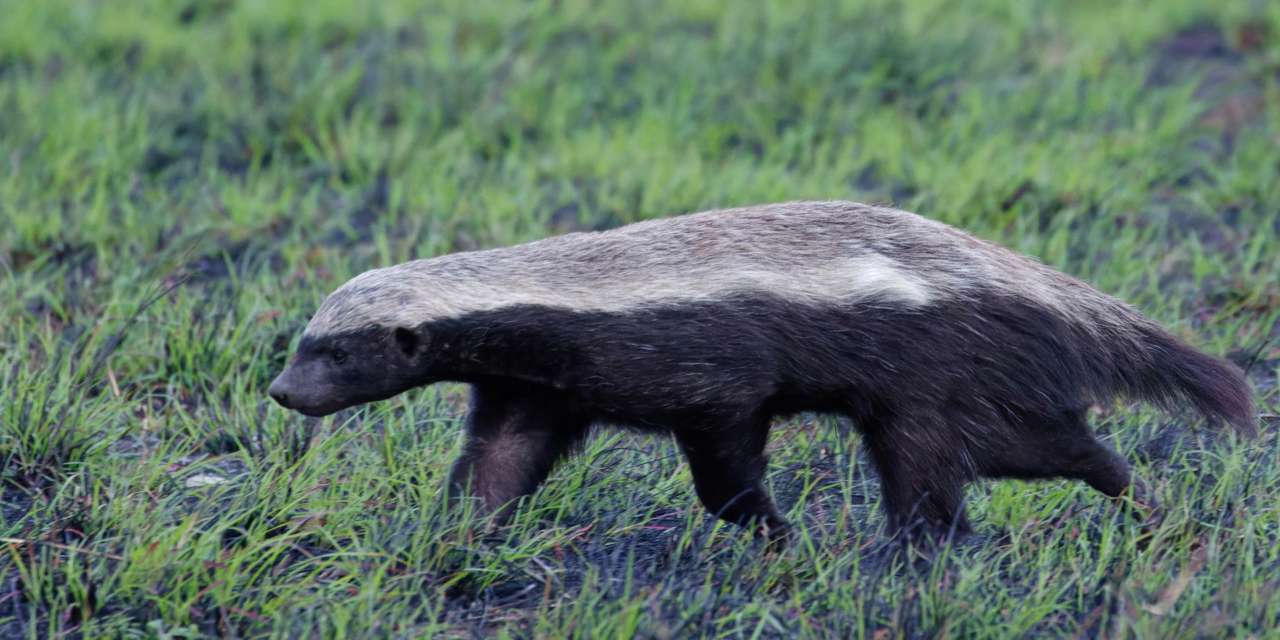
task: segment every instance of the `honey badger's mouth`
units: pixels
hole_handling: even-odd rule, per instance
[[[319,407],[321,408],[303,406],[287,407],[304,415],[310,417],[322,417],[330,415],[348,407],[335,405],[331,407]]]
[[[330,397],[318,402],[311,402],[290,396],[279,397],[272,395],[273,399],[283,407],[297,412],[309,417],[324,417],[349,408],[372,402],[386,399],[386,397],[379,396],[343,397]]]

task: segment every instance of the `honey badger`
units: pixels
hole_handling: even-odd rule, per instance
[[[453,491],[468,491],[495,512],[533,491],[598,421],[672,434],[685,455],[701,502],[723,520],[781,533],[787,527],[763,485],[766,440],[774,417],[805,411],[843,414],[856,423],[878,472],[890,528],[912,532],[967,532],[961,496],[965,484],[980,477],[1078,478],[1109,497],[1122,496],[1132,484],[1127,461],[1095,438],[1085,420],[1087,407],[1122,396],[1170,406],[1183,403],[1246,434],[1256,430],[1250,392],[1238,367],[1187,346],[1125,304],[1041,263],[909,212],[848,202],[800,202],[704,212],[638,223],[603,232],[567,234],[517,246],[447,255],[364,272],[331,293],[307,325],[293,359],[268,390],[282,406],[316,417],[439,381],[469,382],[473,393],[464,449],[448,480]]]

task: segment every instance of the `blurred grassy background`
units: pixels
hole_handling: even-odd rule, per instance
[[[346,278],[374,265],[715,207],[815,197],[894,203],[994,239],[1125,297],[1193,342],[1249,366],[1263,411],[1275,415],[1280,318],[1280,4],[1245,0],[1132,2],[620,2],[349,2],[0,0],[0,538],[0,635],[40,637],[57,633],[132,637],[516,635],[521,636],[797,636],[1258,635],[1280,624],[1280,448],[1273,427],[1255,444],[1230,443],[1190,429],[1188,419],[1126,409],[1099,417],[1099,428],[1135,461],[1169,511],[1149,547],[1123,513],[1075,483],[984,483],[970,492],[981,538],[926,565],[905,564],[884,550],[876,484],[855,436],[823,419],[795,420],[776,432],[771,480],[783,506],[805,531],[797,547],[765,563],[744,537],[705,516],[669,441],[608,434],[556,474],[507,530],[475,538],[468,515],[443,511],[438,492],[463,413],[461,390],[445,385],[316,422],[283,413],[262,393],[317,301]]]

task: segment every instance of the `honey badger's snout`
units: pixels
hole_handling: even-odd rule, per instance
[[[338,395],[332,387],[322,382],[316,371],[311,371],[315,367],[301,366],[295,362],[287,366],[269,385],[267,393],[280,406],[310,416],[322,416],[343,408],[338,401]]]
[[[282,373],[273,380],[268,389],[268,394],[276,403],[285,408],[292,409],[293,407],[290,403],[290,395],[293,391],[290,383],[286,378],[287,371]]]
[[[298,375],[294,367],[290,365],[285,368],[271,383],[268,388],[268,394],[276,403],[285,408],[305,412],[307,406],[305,389],[306,385],[304,381],[298,379]]]

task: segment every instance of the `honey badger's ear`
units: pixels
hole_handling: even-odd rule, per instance
[[[396,327],[393,331],[393,338],[396,345],[405,356],[410,357],[417,356],[425,343],[424,337],[419,330],[406,327]]]

